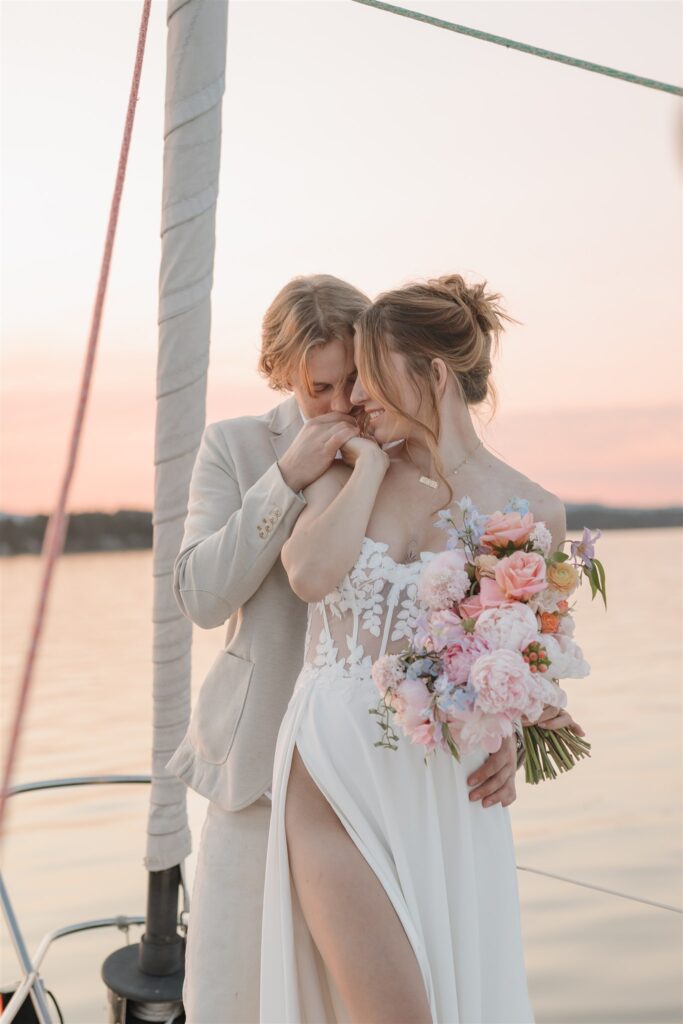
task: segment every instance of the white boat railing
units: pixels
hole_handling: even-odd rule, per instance
[[[115,927],[127,933],[131,926],[144,926],[146,918],[140,915],[131,916],[121,915],[78,922],[53,929],[42,937],[33,956],[29,952],[0,871],[0,905],[21,969],[21,977],[17,988],[0,1016],[0,1024],[11,1024],[29,996],[40,1024],[53,1024],[47,1001],[47,992],[39,971],[44,959],[53,942],[62,937],[76,933],[109,927]],[[151,775],[111,775],[81,776],[43,780],[18,784],[9,788],[8,797],[31,792],[80,786],[123,784],[151,784]],[[186,933],[189,916],[189,895],[183,862],[180,866],[181,888],[183,896],[183,908],[178,917],[178,927]],[[59,1020],[64,1022],[57,1003],[52,995]],[[175,1012],[167,1024],[176,1017]]]
[[[63,936],[106,927],[115,927],[127,933],[131,926],[144,926],[146,917],[119,915],[75,923],[51,930],[42,937],[34,955],[30,956],[1,873],[0,874],[0,904],[19,962],[22,974],[18,987],[0,1016],[0,1024],[10,1024],[24,1004],[26,997],[30,996],[40,1024],[54,1024],[48,1008],[46,988],[40,974],[40,968],[52,943]],[[151,775],[119,775],[80,776],[27,782],[10,787],[9,797],[31,792],[80,786],[121,784],[151,784]],[[541,875],[574,885],[605,893],[683,915],[682,908],[578,880],[533,867],[517,864],[517,869]],[[191,910],[184,860],[180,866],[183,907],[178,916],[178,927],[186,935]],[[169,1024],[177,1017],[175,1012],[165,1024]],[[55,1000],[60,1022],[62,1017]]]

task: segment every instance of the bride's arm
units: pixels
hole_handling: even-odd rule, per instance
[[[306,506],[299,516],[290,536],[283,546],[281,556],[292,588],[299,597],[308,602],[319,600],[332,590],[352,567],[359,553],[376,496],[389,464],[389,458],[375,442],[368,439],[354,438],[343,449],[345,458],[354,462],[351,474],[344,480],[342,468],[334,466],[305,490]]]

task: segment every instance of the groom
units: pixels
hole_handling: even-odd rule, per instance
[[[267,414],[215,421],[206,426],[193,470],[182,544],[174,566],[173,593],[183,613],[205,630],[227,623],[224,643],[203,682],[186,735],[165,768],[209,800],[198,853],[187,938],[184,1002],[187,1024],[250,1024],[259,1020],[259,981],[262,901],[270,810],[270,790],[277,733],[303,660],[307,606],[292,592],[279,554],[306,502],[302,490],[327,470],[341,445],[359,432],[349,399],[356,373],[353,360],[353,322],[370,300],[353,286],[327,274],[292,279],[278,294],[264,316],[259,368],[274,389],[293,393]],[[489,798],[509,805],[515,798],[515,770],[520,764],[513,735],[468,778],[471,799]]]

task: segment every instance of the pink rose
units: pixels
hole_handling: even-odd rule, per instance
[[[496,582],[508,599],[527,600],[532,596],[546,588],[546,565],[544,557],[534,552],[529,553],[518,550],[511,555],[500,560],[495,572]]]
[[[487,577],[482,577],[480,584],[480,592],[467,598],[459,603],[458,610],[461,619],[471,618],[475,619],[485,610],[514,602],[514,598],[507,596],[496,581]]]
[[[499,511],[489,516],[486,523],[485,531],[480,540],[482,546],[495,549],[500,548],[505,548],[511,543],[518,547],[523,546],[529,538],[534,527],[533,513],[529,512],[522,516],[517,512],[503,513]]]
[[[470,618],[475,619],[484,609],[480,595],[476,594],[467,598],[459,603],[458,608],[458,612],[462,619]]]
[[[508,603],[513,599],[507,595],[496,580],[485,577],[480,581],[480,592],[479,596],[481,603],[483,609],[495,608],[503,604]]]

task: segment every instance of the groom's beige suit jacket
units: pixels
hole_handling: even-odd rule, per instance
[[[277,463],[304,424],[295,398],[291,397],[264,415],[221,420],[206,425],[192,473],[183,540],[174,564],[173,591],[183,613],[205,630],[227,622],[224,642],[201,686],[186,734],[165,769],[213,802],[232,812],[248,806],[271,786],[277,734],[303,660],[307,607],[293,592],[280,559],[281,549],[306,503],[303,495],[295,492],[285,483]]]

